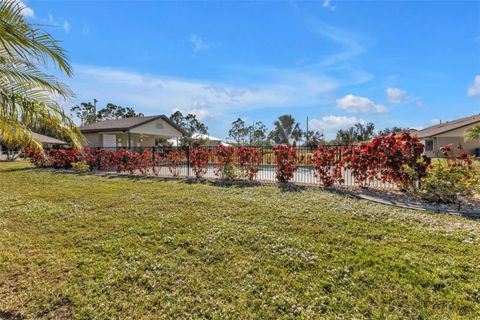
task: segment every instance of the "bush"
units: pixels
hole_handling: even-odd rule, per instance
[[[215,150],[215,155],[217,159],[217,162],[215,170],[215,174],[225,180],[233,180],[237,178],[239,173],[235,165],[235,152],[234,148],[230,146],[218,145]]]
[[[195,148],[190,148],[189,153],[189,159],[191,167],[194,172],[197,179],[202,178],[205,173],[207,172],[208,166],[209,161],[211,157],[211,151],[205,148],[201,147],[193,147]]]
[[[247,177],[250,180],[254,179],[259,171],[259,165],[261,162],[262,158],[260,153],[257,149],[240,146],[236,151],[237,156],[238,158],[238,162],[240,167],[243,172],[243,176]]]
[[[471,157],[461,151],[457,156],[453,155],[451,144],[441,148],[442,154],[448,158],[440,160],[431,167],[423,181],[420,192],[421,196],[428,201],[444,203],[454,203],[459,201],[459,196],[470,196],[479,191],[480,178],[478,173],[473,169]]]
[[[278,145],[274,147],[274,151],[276,168],[276,178],[278,181],[283,183],[288,182],[293,178],[294,173],[298,168],[298,164],[301,160],[298,155],[296,148],[288,145]]]
[[[31,149],[24,149],[23,153],[35,167],[47,167],[51,166],[51,162],[48,156],[44,153]]]
[[[316,149],[315,149],[311,158],[315,171],[315,177],[325,186],[332,186],[336,184],[342,184],[344,181],[342,174],[343,161],[341,159],[341,152],[343,149],[338,150],[337,148],[333,147],[327,149],[321,145]]]
[[[170,172],[173,176],[178,176],[180,167],[184,164],[184,162],[186,155],[184,151],[170,151],[165,157],[165,158],[167,162],[167,166]]]
[[[53,149],[48,152],[48,156],[51,162],[51,165],[55,168],[70,168],[72,162],[82,161],[84,157],[82,151],[77,149]]]
[[[363,187],[368,187],[370,183],[375,180],[396,184],[400,189],[405,190],[415,187],[415,184],[425,176],[430,162],[428,158],[422,156],[424,147],[417,137],[411,137],[406,131],[400,134],[374,138],[370,143],[364,143],[357,146],[349,146],[345,151],[343,155],[345,162],[345,167],[350,170],[357,184]]]
[[[76,162],[72,162],[71,164],[72,170],[76,173],[84,173],[90,171],[90,165],[85,161],[78,161]]]

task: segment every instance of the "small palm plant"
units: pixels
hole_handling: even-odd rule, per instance
[[[480,140],[480,125],[476,125],[466,130],[464,136],[465,141],[476,140]]]
[[[73,94],[67,86],[59,81],[53,76],[46,74],[43,70],[53,63],[59,70],[69,76],[72,76],[72,69],[65,52],[57,40],[53,39],[50,34],[29,24],[22,15],[22,8],[16,1],[4,0],[0,2],[0,137],[6,145],[17,143],[42,151],[42,144],[31,137],[29,128],[35,123],[42,123],[64,136],[69,138],[75,146],[81,147],[81,135],[75,125],[64,112],[57,101],[73,98]]]

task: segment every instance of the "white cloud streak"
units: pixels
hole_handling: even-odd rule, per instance
[[[476,75],[474,79],[474,81],[472,85],[468,88],[467,92],[468,96],[472,97],[476,96],[480,96],[480,75]]]
[[[386,90],[387,98],[388,102],[397,104],[400,103],[405,100],[407,96],[405,91],[400,89],[401,88],[388,87]]]
[[[330,55],[319,62],[319,65],[325,67],[335,65],[339,63],[347,61],[357,56],[362,54],[366,51],[366,47],[370,41],[367,37],[341,28],[318,22],[317,20],[313,19],[310,24],[311,31],[320,35],[338,44],[342,49],[341,51]]]
[[[35,17],[34,10],[26,5],[23,1],[17,0],[16,2],[19,7],[22,11],[23,12],[21,12],[24,17],[34,18]]]
[[[329,10],[334,11],[335,11],[336,7],[337,6],[333,5],[331,0],[324,0],[322,4],[322,7]]]
[[[388,109],[384,106],[380,104],[377,104],[368,98],[364,97],[357,96],[349,94],[336,101],[338,107],[348,112],[353,113],[368,114],[372,114],[383,113],[388,112]]]
[[[348,128],[352,126],[357,123],[366,123],[363,119],[352,116],[351,117],[343,116],[328,115],[322,117],[318,119],[311,119],[309,122],[310,129],[311,128],[318,131],[322,130],[328,138],[333,138],[338,130]]]
[[[201,51],[208,49],[209,47],[203,40],[201,37],[195,34],[191,34],[190,37],[190,41],[193,45],[194,46],[193,49],[194,54],[195,54]]]
[[[76,77],[67,81],[81,99],[93,97],[99,100],[108,101],[114,98],[119,103],[135,106],[141,111],[157,113],[162,112],[168,112],[174,108],[189,110],[208,110],[213,114],[220,114],[226,111],[239,111],[263,108],[296,107],[315,106],[325,101],[325,96],[340,85],[328,77],[290,70],[281,70],[269,69],[268,74],[271,78],[260,83],[250,83],[246,85],[240,85],[203,80],[175,78],[171,77],[136,73],[116,69],[77,65],[75,67]]]

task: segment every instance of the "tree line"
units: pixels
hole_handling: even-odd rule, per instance
[[[228,134],[228,138],[239,145],[266,146],[280,144],[310,146],[314,147],[320,144],[339,144],[343,145],[371,140],[374,136],[385,136],[406,130],[399,127],[386,128],[375,132],[375,125],[371,122],[354,124],[351,128],[337,130],[335,139],[326,140],[322,131],[316,130],[303,130],[300,123],[291,115],[286,114],[278,117],[274,122],[271,130],[261,121],[257,121],[249,125],[242,119],[238,118],[232,122]],[[71,108],[72,113],[81,121],[81,125],[86,125],[94,122],[106,120],[145,116],[141,113],[136,112],[133,108],[120,106],[112,103],[107,103],[105,107],[97,110],[95,99],[94,103],[84,102]],[[179,145],[200,145],[206,143],[206,139],[201,137],[208,135],[208,127],[193,114],[184,114],[180,111],[176,111],[170,115],[170,119],[188,134],[178,140]],[[157,143],[163,145],[170,145],[171,141],[159,139]]]

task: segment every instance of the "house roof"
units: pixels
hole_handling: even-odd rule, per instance
[[[420,130],[416,133],[419,138],[423,138],[430,137],[450,131],[470,125],[477,123],[480,123],[480,114],[470,116],[452,121],[449,121],[439,124]]]
[[[47,136],[33,132],[30,133],[30,134],[32,138],[42,143],[43,144],[61,145],[65,145],[68,144],[67,142],[57,139]]]
[[[193,140],[194,139],[201,139],[213,141],[222,141],[222,139],[215,137],[204,134],[200,134],[196,133],[192,135]]]
[[[137,117],[116,119],[112,120],[107,120],[96,122],[83,126],[79,128],[82,133],[98,132],[117,131],[126,131],[155,120],[160,119],[165,121],[176,129],[183,134],[186,134],[184,130],[172,121],[171,119],[164,115],[155,115],[153,116]]]

